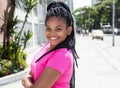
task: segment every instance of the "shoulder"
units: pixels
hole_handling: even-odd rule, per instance
[[[70,49],[69,51],[67,48],[63,48],[59,49],[55,51],[54,50],[54,55],[53,53],[50,59],[51,60],[55,61],[57,63],[62,62],[62,63],[67,65],[69,63],[73,62],[73,55]]]
[[[64,56],[71,55],[72,54],[71,50],[66,48],[62,48],[57,50],[56,49],[55,54],[58,55]]]

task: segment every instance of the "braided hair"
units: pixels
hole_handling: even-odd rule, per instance
[[[37,62],[43,57],[47,54],[51,52],[52,51],[62,48],[66,48],[71,50],[73,55],[74,61],[76,65],[77,66],[78,66],[77,62],[77,58],[79,58],[76,52],[75,47],[75,41],[74,26],[74,21],[72,15],[68,6],[64,3],[60,1],[58,2],[53,1],[53,2],[48,5],[47,10],[47,14],[45,20],[45,26],[46,24],[49,19],[50,18],[54,16],[61,18],[63,18],[66,22],[66,26],[68,27],[72,26],[72,31],[70,35],[68,35],[66,39],[51,50],[46,53],[39,58],[36,62]],[[70,88],[75,88],[75,71],[74,62],[73,65],[73,73],[70,84]]]

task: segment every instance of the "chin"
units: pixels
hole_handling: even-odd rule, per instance
[[[51,47],[54,47],[58,45],[58,42],[57,44],[53,43],[55,44],[51,43],[50,42]]]

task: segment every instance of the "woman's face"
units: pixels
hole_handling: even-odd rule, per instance
[[[50,43],[51,47],[53,48],[57,45],[65,40],[68,34],[69,35],[71,33],[72,29],[71,25],[70,27],[68,27],[66,26],[66,22],[63,18],[61,19],[57,17],[53,16],[54,17],[51,17],[47,20],[46,25],[46,30],[45,31],[46,37]]]

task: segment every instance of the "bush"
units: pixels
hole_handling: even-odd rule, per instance
[[[4,77],[3,76],[18,72],[24,70],[27,66],[26,61],[27,55],[20,47],[17,52],[13,53],[8,53],[10,54],[5,56],[10,58],[9,59],[7,58],[0,58],[0,77]],[[5,50],[2,49],[2,45],[0,45],[0,55],[2,55],[2,52]],[[11,47],[9,50],[9,52],[13,52],[14,49]],[[11,42],[11,46],[13,45]]]
[[[7,75],[12,73],[12,62],[9,60],[0,60],[0,77]]]
[[[21,3],[22,3],[22,6],[19,7],[25,8],[24,9],[26,12],[25,18],[23,22],[23,24],[19,32],[17,29],[19,28],[17,28],[17,24],[21,23],[20,22],[18,18],[16,17],[18,16],[14,17],[15,8],[16,4],[14,1],[9,0],[10,2],[6,4],[9,6],[6,6],[6,11],[5,9],[3,18],[5,22],[4,21],[4,25],[2,25],[3,30],[4,34],[3,43],[4,44],[0,45],[0,77],[10,74],[18,72],[25,69],[27,67],[26,60],[27,55],[24,51],[24,50],[26,47],[28,41],[29,41],[33,34],[32,31],[27,31],[23,33],[23,30],[25,25],[27,21],[28,15],[32,10],[33,9],[37,6],[38,3],[37,0],[22,0],[24,1],[16,0]],[[21,37],[23,41],[22,45],[21,43]],[[21,5],[20,3],[19,5]]]

